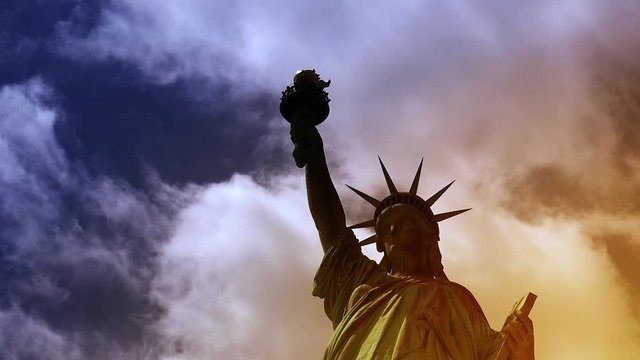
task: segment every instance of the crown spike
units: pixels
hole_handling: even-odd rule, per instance
[[[465,212],[469,210],[471,210],[471,208],[467,208],[469,209],[465,209],[453,211],[448,212],[434,215],[435,222],[439,222],[447,219]]]
[[[380,201],[356,189],[348,185],[345,185],[361,197],[371,204],[377,208],[380,204]]]
[[[391,194],[396,194],[399,192],[398,191],[382,161],[379,155],[378,158],[386,181],[389,190]]]
[[[414,195],[416,195],[420,177],[421,171],[422,166],[424,158],[422,158],[420,163],[413,181],[409,192]]]
[[[378,242],[377,241],[377,235],[375,234],[363,240],[358,243],[360,246],[364,246]]]
[[[374,227],[375,225],[375,221],[376,220],[373,219],[363,222],[349,226],[349,229],[365,228],[370,227]]]
[[[429,198],[425,201],[426,205],[430,207],[441,197],[443,193],[447,191],[450,186],[456,181],[454,180]]]

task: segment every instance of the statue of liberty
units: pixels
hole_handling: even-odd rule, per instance
[[[298,167],[304,167],[309,207],[318,232],[324,255],[313,284],[313,295],[323,299],[326,314],[333,324],[334,332],[324,354],[325,360],[400,360],[453,359],[457,360],[534,359],[533,323],[527,315],[536,296],[528,297],[525,311],[514,310],[499,332],[491,328],[479,304],[468,289],[448,279],[445,273],[438,244],[440,239],[438,223],[470,209],[434,214],[430,208],[451,185],[451,183],[425,200],[417,195],[422,161],[408,192],[398,190],[380,159],[380,163],[389,192],[386,198],[376,199],[357,189],[350,188],[375,208],[371,220],[347,227],[343,207],[332,182],[325,158],[322,139],[315,126],[328,117],[328,94],[323,90],[330,84],[321,80],[314,70],[305,70],[297,74],[292,85],[282,94],[281,113],[291,124],[291,138],[295,146],[293,155]],[[379,264],[364,255],[360,246],[374,244],[383,257]],[[352,229],[372,227],[376,234],[361,241],[357,240]]]

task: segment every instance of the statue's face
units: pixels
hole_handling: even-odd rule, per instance
[[[397,255],[407,256],[424,254],[423,250],[427,247],[430,241],[437,241],[437,234],[433,232],[425,222],[421,214],[407,205],[397,205],[385,210],[378,220],[376,227],[379,239],[383,242],[385,250],[388,255],[392,259]]]

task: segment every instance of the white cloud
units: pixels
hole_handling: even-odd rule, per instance
[[[52,219],[56,212],[52,203],[56,199],[51,199],[42,178],[43,175],[54,177],[55,181],[63,183],[67,181],[68,167],[62,151],[56,142],[53,131],[53,125],[56,119],[56,112],[42,103],[51,97],[51,89],[38,79],[34,79],[23,84],[3,87],[0,91],[0,154],[2,171],[0,173],[0,186],[4,195],[0,200],[0,208],[3,213],[11,214],[15,219],[20,219],[24,226],[11,236],[23,238],[15,244],[27,251],[37,245],[34,241],[36,233],[47,232],[42,227],[44,222]]]
[[[263,188],[245,176],[236,176],[226,183],[213,185],[202,189],[196,202],[182,212],[179,224],[172,238],[163,251],[161,259],[161,270],[156,279],[154,296],[167,308],[167,315],[159,324],[159,331],[167,338],[166,359],[198,359],[221,358],[248,359],[285,359],[304,358],[312,354],[320,354],[329,335],[330,324],[325,321],[321,301],[310,296],[312,277],[322,252],[305,203],[302,182],[299,177],[285,179],[274,189]]]

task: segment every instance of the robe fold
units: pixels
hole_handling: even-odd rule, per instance
[[[499,333],[491,329],[478,303],[468,290],[455,282],[432,279],[427,280],[393,276],[382,270],[376,262],[363,255],[351,230],[341,235],[337,246],[328,249],[314,279],[313,295],[324,299],[325,312],[333,324],[334,332],[323,358],[327,360],[440,360],[494,360],[503,342]]]

